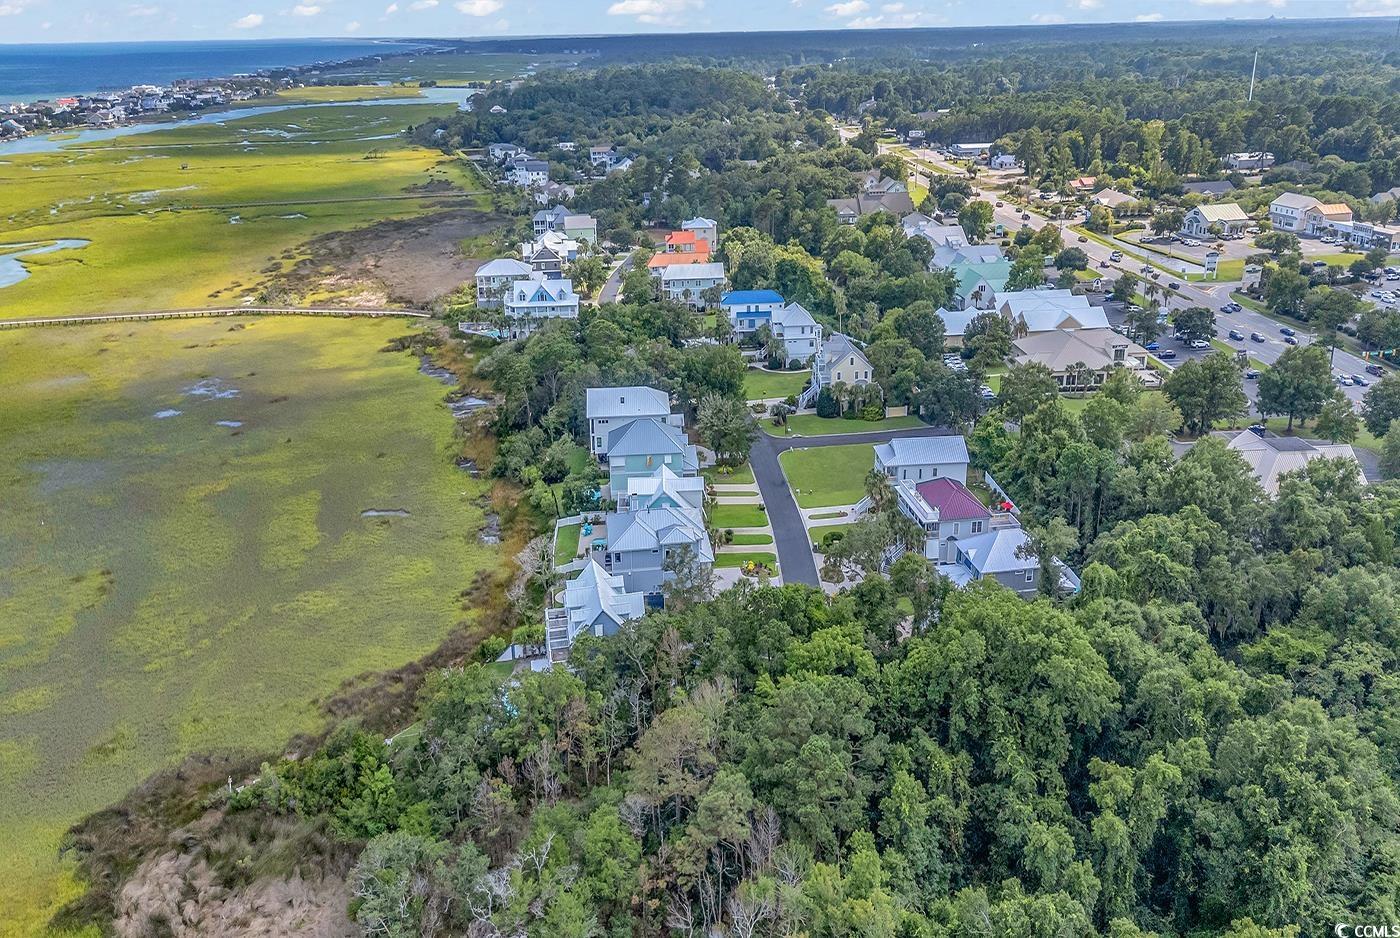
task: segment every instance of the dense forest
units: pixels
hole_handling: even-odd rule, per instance
[[[347,719],[324,739],[182,799],[142,797],[75,830],[71,844],[94,888],[65,921],[106,921],[124,875],[174,842],[209,865],[223,888],[343,866],[352,918],[366,935],[934,938],[974,935],[1277,938],[1331,934],[1334,922],[1400,922],[1400,556],[1400,481],[1365,486],[1350,462],[1314,460],[1267,496],[1243,460],[1206,431],[1246,412],[1238,367],[1224,354],[1182,365],[1155,391],[1120,371],[1083,408],[1069,409],[1043,366],[1009,368],[993,409],[976,393],[988,365],[1005,360],[1011,337],[997,316],[973,321],[959,371],[942,362],[948,277],[927,272],[930,247],[880,212],[843,227],[825,200],[851,195],[866,170],[904,178],[899,158],[875,153],[882,127],[924,127],[939,139],[995,139],[1052,184],[1081,173],[1128,179],[1179,208],[1182,175],[1216,176],[1222,152],[1266,147],[1307,164],[1274,177],[1355,200],[1400,181],[1400,71],[1382,47],[1347,56],[1348,44],[1378,35],[1372,24],[1224,26],[1151,29],[1015,32],[997,55],[965,48],[972,31],[937,32],[945,61],[900,33],[860,57],[828,35],[634,44],[592,39],[608,64],[491,89],[480,107],[412,129],[416,140],[453,151],[508,140],[543,154],[580,188],[572,203],[617,244],[646,244],[645,231],[702,213],[719,220],[731,284],[774,288],[865,343],[880,396],[967,436],[974,468],[991,471],[1021,507],[1038,557],[1061,557],[1082,574],[1082,592],[1025,599],[987,582],[956,591],[916,552],[833,597],[801,585],[671,590],[666,606],[605,639],[582,638],[568,668],[506,676],[490,665],[508,637],[528,641],[555,580],[550,555],[523,553],[494,638],[422,674],[406,720]],[[743,407],[744,362],[719,324],[657,299],[644,269],[625,277],[620,299],[522,339],[475,348],[477,375],[496,390],[484,427],[496,446],[491,472],[515,485],[541,519],[590,506],[599,470],[580,464],[584,387],[645,382],[668,391],[712,449],[743,454],[754,428]],[[1076,259],[1052,226],[1008,238],[1014,277],[1038,286],[1050,264],[1072,279]],[[1325,416],[1331,381],[1305,407],[1286,375],[1315,368],[1316,347],[1290,356],[1268,390],[1302,419],[1357,424],[1350,410]],[[954,208],[973,239],[984,238],[991,211],[962,176],[937,180],[924,208]],[[1379,381],[1364,416],[1377,437],[1400,423],[1400,383]],[[608,143],[638,157],[632,170],[584,183],[588,147]],[[1249,55],[1241,39],[1284,38],[1266,50],[1253,103],[1239,89]],[[1317,285],[1278,264],[1268,287],[1303,308]],[[672,59],[679,43],[697,60],[724,58],[736,67],[614,59]],[[840,143],[831,116],[867,121],[856,140]],[[1178,429],[1199,440],[1182,456],[1168,439]],[[114,827],[146,851],[113,849]]]

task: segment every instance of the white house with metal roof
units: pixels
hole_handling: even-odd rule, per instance
[[[1297,437],[1278,436],[1268,432],[1262,435],[1245,429],[1235,435],[1227,447],[1241,455],[1266,492],[1271,496],[1277,495],[1280,475],[1302,469],[1310,461],[1321,458],[1344,459],[1356,464],[1359,474],[1360,466],[1352,446],[1347,444],[1316,442]]]
[[[770,326],[773,336],[783,343],[786,361],[808,362],[814,357],[821,342],[821,327],[807,310],[798,303],[789,303],[772,312]]]
[[[1191,209],[1185,214],[1181,229],[1183,233],[1199,237],[1213,237],[1211,228],[1215,226],[1222,235],[1239,235],[1252,221],[1239,204],[1231,202],[1221,203],[1199,205]]]
[[[590,559],[578,576],[565,584],[562,606],[547,609],[545,615],[547,657],[550,666],[567,660],[576,638],[585,633],[600,637],[615,634],[626,621],[641,617],[647,611],[643,593],[627,591],[624,577],[610,573],[595,559]]]
[[[666,299],[686,305],[694,309],[703,309],[708,305],[704,295],[707,290],[724,287],[726,283],[725,266],[719,262],[704,263],[677,263],[660,268],[659,276],[663,295]]]
[[[940,436],[899,437],[874,446],[876,468],[896,482],[905,481],[917,482],[937,478],[951,478],[966,484],[969,455],[964,436],[959,435]]]
[[[669,396],[666,392],[647,386],[624,386],[617,387],[587,388],[585,394],[585,415],[589,425],[589,449],[595,456],[606,457],[609,434],[638,419],[656,419],[680,427],[684,421],[682,415],[672,415]]]
[[[704,512],[705,480],[699,476],[681,476],[664,463],[650,475],[632,477],[628,479],[626,492],[614,494],[618,501],[619,511],[633,511],[675,507]]]
[[[526,262],[512,258],[497,258],[482,265],[474,274],[478,307],[498,307],[502,305],[504,294],[510,284],[520,280],[529,278],[533,271],[532,266]]]
[[[579,296],[573,291],[571,279],[526,279],[511,282],[503,297],[504,314],[511,320],[511,331],[514,336],[528,334],[541,320],[556,319],[577,319],[579,311]]]

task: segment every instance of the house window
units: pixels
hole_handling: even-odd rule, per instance
[[[952,528],[952,533],[956,538],[960,533],[960,522],[954,522]]]
[[[1035,568],[1030,568],[1025,571],[1025,581],[1028,583],[1033,582],[1035,578]]]
[[[983,522],[979,520],[971,521],[971,533],[978,534],[983,531]]]

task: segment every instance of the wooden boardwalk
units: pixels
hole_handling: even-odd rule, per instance
[[[88,325],[92,324],[242,316],[277,315],[352,318],[360,317],[371,318],[399,317],[417,319],[429,319],[432,313],[411,309],[359,309],[322,307],[250,306],[246,307],[224,307],[196,308],[119,313],[103,313],[58,317],[41,317],[8,319],[0,318],[0,329],[54,326]]]

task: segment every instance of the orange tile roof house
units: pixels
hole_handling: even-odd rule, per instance
[[[683,230],[668,233],[664,244],[648,263],[648,267],[653,270],[677,264],[698,263],[710,263],[711,247],[709,240],[697,237],[695,231]]]

